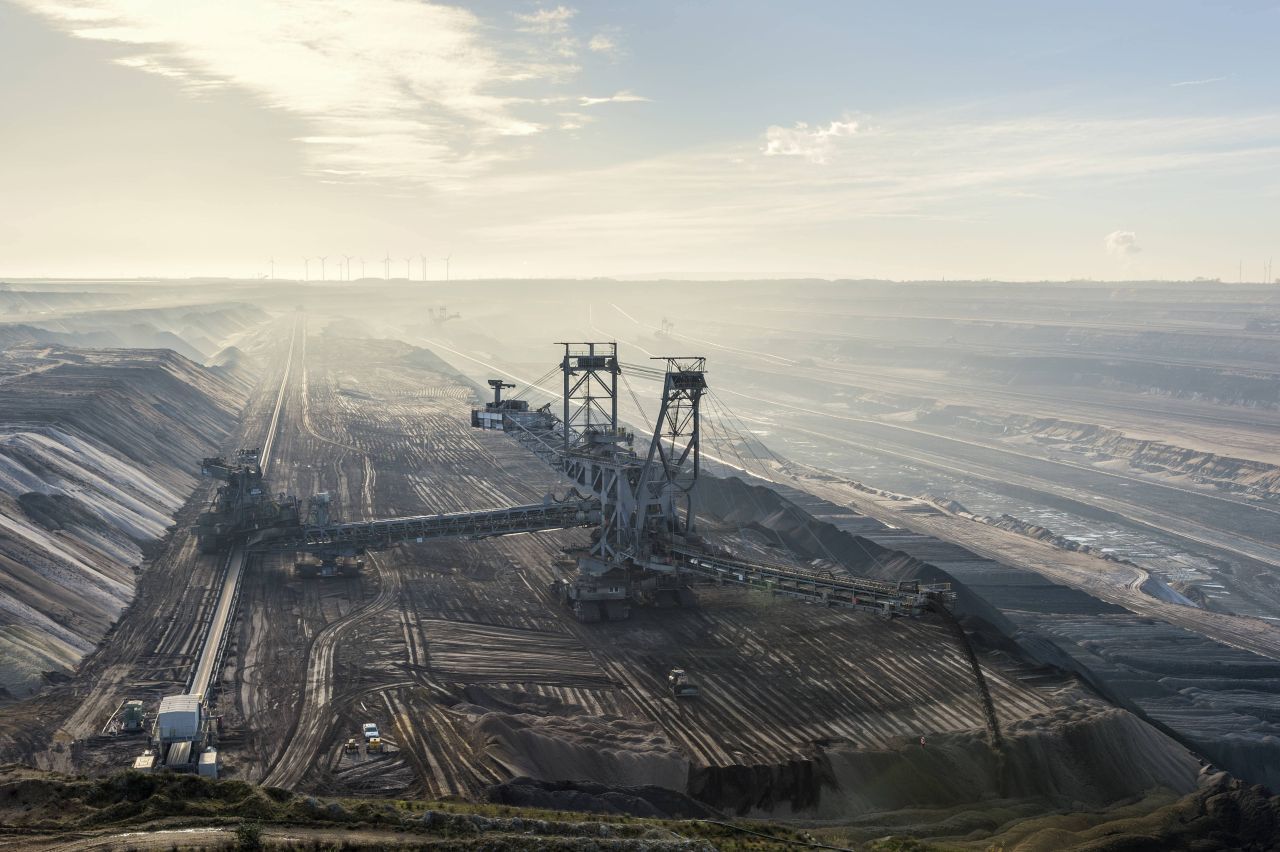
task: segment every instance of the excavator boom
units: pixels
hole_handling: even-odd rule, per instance
[[[571,499],[508,508],[457,513],[401,517],[363,522],[338,523],[321,526],[263,530],[249,539],[250,549],[257,552],[358,553],[388,548],[402,543],[451,538],[480,538],[596,525],[599,521],[599,505],[592,499]]]

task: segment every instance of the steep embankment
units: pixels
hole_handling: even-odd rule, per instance
[[[128,294],[121,292],[59,290],[55,291],[24,288],[20,285],[4,284],[0,286],[0,316],[39,319],[58,313],[112,308],[127,304],[130,298]]]
[[[1102,354],[1033,355],[1024,353],[969,354],[958,360],[951,372],[958,377],[1010,386],[1043,388],[1049,386],[1093,388],[1135,394],[1145,394],[1247,407],[1274,408],[1280,405],[1280,392],[1269,362],[1261,359],[1256,366],[1221,366],[1214,364],[1161,363],[1161,358],[1186,359],[1186,353],[1175,351],[1142,359],[1113,358]],[[1274,351],[1274,340],[1269,347]]]
[[[11,350],[0,355],[6,377],[0,380],[0,689],[0,696],[21,697],[39,688],[50,675],[69,672],[98,641],[132,598],[135,568],[141,563],[146,545],[164,535],[173,515],[196,486],[195,461],[215,450],[235,424],[244,390],[225,377],[168,350]]]
[[[169,349],[198,362],[213,354],[228,340],[254,327],[263,320],[263,313],[257,308],[243,303],[227,302],[165,308],[132,308],[110,307],[110,301],[97,307],[87,301],[84,306],[93,308],[76,312],[61,312],[56,309],[28,314],[20,312],[6,313],[0,303],[0,317],[16,317],[22,322],[0,324],[0,349],[19,346],[54,345],[73,347]],[[12,293],[8,296],[46,296],[50,294]]]
[[[1136,438],[1114,428],[1055,419],[1012,416],[1004,420],[1005,435],[1016,436],[1023,435],[1040,444],[1067,449],[1096,460],[1122,459],[1133,469],[1151,473],[1184,477],[1196,483],[1214,486],[1225,491],[1272,499],[1280,497],[1280,467],[1261,461],[1224,455],[1202,450],[1178,446],[1161,441]]]
[[[1110,702],[1143,718],[1208,760],[1244,779],[1274,786],[1280,783],[1280,749],[1275,696],[1280,677],[1280,662],[1222,644],[1166,622],[1137,615],[1019,569],[977,557],[959,548],[941,553],[914,534],[863,523],[856,528],[878,538],[899,542],[902,550],[937,554],[918,561],[816,518],[769,489],[747,485],[738,480],[708,480],[701,506],[710,514],[723,514],[738,529],[757,529],[804,558],[838,561],[853,573],[899,580],[914,575],[932,581],[958,581],[956,610],[978,642],[1016,651],[1025,657],[1077,675]]]
[[[1053,807],[1082,802],[1096,807],[1157,788],[1185,793],[1192,789],[1199,762],[1188,750],[1129,712],[1111,706],[1076,689],[1058,687],[1051,698],[1052,711],[1006,723],[1000,747],[994,750],[985,731],[963,731],[931,736],[926,747],[905,736],[893,748],[855,749],[837,742],[821,748],[806,768],[817,793],[803,809],[804,815],[830,819],[915,808],[951,808],[1000,799],[1016,799]],[[983,634],[980,640],[1013,650],[1018,627],[983,595],[932,564],[819,520],[773,489],[750,485],[740,480],[703,477],[698,486],[699,509],[710,525],[736,529],[777,546],[782,554],[813,561],[823,569],[894,580],[917,577],[930,582],[951,582],[958,598],[954,609]],[[715,802],[732,801],[739,812],[781,816],[785,808],[755,806],[748,797],[757,783],[719,771],[720,778],[694,778],[691,787],[714,785]],[[694,794],[706,800],[706,789]]]
[[[746,483],[739,478],[703,477],[698,483],[697,498],[699,510],[730,527],[752,531],[788,553],[810,560],[824,560],[835,563],[853,575],[894,581],[917,579],[927,582],[956,582],[953,576],[900,550],[890,549],[862,536],[852,535],[829,523],[821,522],[773,489]],[[955,584],[958,614],[983,619],[1003,632],[1015,630],[999,611],[962,584]]]
[[[1092,464],[1123,463],[1123,469],[1162,480],[1197,484],[1236,494],[1271,500],[1280,499],[1280,469],[1272,456],[1249,457],[1250,450],[1206,436],[1206,429],[1189,430],[1172,415],[1166,424],[1174,438],[1151,433],[1153,425],[1121,427],[1104,425],[1116,421],[1115,413],[1100,407],[1096,422],[1053,416],[1054,404],[1043,399],[1013,402],[1001,397],[974,405],[947,403],[934,396],[845,386],[836,397],[853,413],[891,423],[917,425],[944,437],[975,436],[981,441],[1009,447],[1038,456],[1063,457]],[[1197,393],[1178,394],[1158,389],[1127,388],[1135,393],[1131,405],[1141,409],[1146,399],[1170,396],[1239,407],[1242,412],[1276,407],[1277,383],[1271,374],[1257,380],[1267,391],[1263,400],[1260,394],[1238,397],[1227,393],[1223,398]],[[1001,386],[1017,384],[1012,377],[998,376]],[[1055,383],[1036,383],[1037,393]],[[1079,403],[1067,401],[1068,411]]]
[[[1005,732],[1003,753],[998,759],[983,740],[960,733],[932,737],[925,747],[907,746],[896,751],[862,752],[834,749],[826,753],[835,789],[823,798],[820,815],[833,819],[918,808],[947,808],[1003,799],[1033,799],[1061,806],[1098,808],[1158,788],[1185,794],[1194,789],[1198,764],[1194,756],[1133,715],[1094,699],[1082,698],[1041,718],[1019,721]]]
[[[235,346],[229,346],[222,349],[205,361],[204,366],[247,395],[252,387],[256,374],[251,358],[241,349]]]

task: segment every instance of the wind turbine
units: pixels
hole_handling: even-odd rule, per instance
[[[360,259],[362,272],[362,279],[366,277],[365,270],[365,260],[362,256]]]
[[[390,278],[390,266],[391,258],[388,250],[383,260],[384,264],[384,278],[389,281]]]
[[[404,259],[406,266],[406,281],[411,280],[411,262],[412,258],[406,257]]]
[[[321,280],[323,281],[327,280],[326,276],[325,267],[325,263],[328,256],[320,256],[319,259],[321,263]]]
[[[420,255],[422,280],[425,282],[427,279],[427,257],[424,255]]]
[[[344,256],[346,265],[346,280],[350,281],[351,279],[350,261],[352,260],[354,256]]]
[[[309,275],[309,264],[310,258],[304,257],[304,280],[310,280]]]
[[[451,252],[444,260],[446,267],[446,282],[450,281],[450,268]]]
[[[274,257],[271,257],[269,261],[270,267],[270,279],[274,280]]]

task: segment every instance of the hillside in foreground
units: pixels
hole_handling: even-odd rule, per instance
[[[654,819],[615,813],[588,813],[519,808],[505,805],[375,799],[323,799],[235,781],[211,781],[191,775],[146,775],[130,772],[94,779],[58,775],[12,765],[0,769],[0,849],[382,849],[386,848],[555,849],[786,849],[809,848],[887,850],[1115,850],[1271,850],[1280,838],[1280,799],[1258,786],[1247,786],[1221,773],[1203,775],[1198,790],[1179,799],[1152,796],[1099,812],[1082,811],[1025,819],[990,808],[983,810],[985,819],[1008,819],[992,835],[973,840],[971,816],[961,813],[933,826],[934,831],[956,830],[967,834],[922,841],[908,838],[910,820],[931,821],[936,814],[897,812],[898,829],[868,818],[855,825],[831,828],[713,819]],[[618,800],[647,791],[615,791]]]

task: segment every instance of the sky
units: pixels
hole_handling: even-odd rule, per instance
[[[1280,2],[1253,0],[1089,2],[829,2],[734,0],[431,3],[407,0],[0,0],[0,277],[149,276],[317,277],[362,276],[402,276],[451,277],[1177,279],[1263,280],[1264,267],[1280,250]]]

